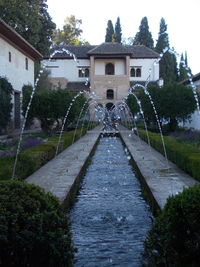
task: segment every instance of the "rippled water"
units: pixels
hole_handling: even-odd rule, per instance
[[[76,261],[75,266],[89,266],[93,267],[98,266],[130,266],[134,267],[141,266],[140,261],[140,255],[143,250],[143,243],[147,231],[151,225],[151,212],[149,207],[141,196],[141,190],[139,182],[135,176],[131,165],[129,165],[128,156],[119,138],[113,137],[101,138],[101,139],[91,163],[87,170],[79,193],[76,201],[70,213],[71,228],[73,235],[74,246],[78,248],[78,252],[75,257]]]

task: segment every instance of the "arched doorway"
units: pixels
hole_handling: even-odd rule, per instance
[[[107,111],[108,109],[109,111],[113,109],[115,106],[113,103],[110,102],[106,104]]]

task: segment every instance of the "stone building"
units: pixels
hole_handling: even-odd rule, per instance
[[[67,88],[70,90],[88,90],[95,93],[99,105],[110,107],[121,102],[123,98],[127,96],[130,87],[137,83],[144,85],[149,77],[151,82],[159,82],[159,64],[155,64],[155,61],[159,58],[159,54],[152,50],[142,45],[122,45],[118,43],[104,43],[96,46],[92,45],[84,46],[65,46],[56,53],[51,60],[49,58],[45,58],[44,63],[50,72],[50,79],[54,86],[55,87]]]
[[[34,85],[34,60],[42,60],[42,55],[12,28],[0,19],[0,77],[6,77],[12,85],[14,89],[13,98],[13,105],[12,120],[11,127],[16,129],[20,127],[21,115],[21,106],[22,88],[24,84]]]

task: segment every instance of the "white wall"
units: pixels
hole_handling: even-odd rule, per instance
[[[111,63],[115,66],[115,75],[125,75],[125,60],[121,59],[116,60],[114,59],[106,60],[108,59],[95,59],[95,75],[105,75],[105,68],[106,64]]]
[[[141,77],[130,77],[130,81],[146,81],[146,80],[150,73],[151,73],[150,79],[151,81],[155,81],[159,80],[159,64],[154,64],[155,60],[156,59],[130,59],[130,67],[141,67]]]
[[[47,69],[51,71],[51,72],[50,76],[53,78],[62,77],[66,78],[69,82],[79,82],[87,80],[85,79],[87,78],[82,78],[78,76],[79,72],[79,68],[84,67],[89,67],[90,65],[90,60],[79,59],[78,61],[78,65],[73,59],[65,60],[67,59],[55,59],[57,60],[52,60],[50,61],[46,60],[42,61],[47,65]]]
[[[14,89],[21,92],[22,88],[24,84],[29,84],[34,85],[34,64],[33,60],[29,58],[28,57],[5,41],[4,39],[0,38],[0,76],[2,77],[6,77],[8,80],[12,85]],[[28,58],[28,66],[28,70],[26,70],[25,65],[25,59]],[[11,62],[9,62],[9,52],[11,52]]]

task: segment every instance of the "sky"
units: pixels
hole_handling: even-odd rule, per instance
[[[100,1],[92,0],[47,0],[48,7],[48,11],[53,20],[56,24],[58,28],[62,29],[65,18],[71,15],[75,15],[76,19],[81,19],[82,23],[81,28],[83,32],[81,37],[87,41],[92,45],[97,45],[103,43],[105,40],[106,29],[108,20],[112,20],[114,27],[118,16],[119,16],[122,29],[123,38],[134,37],[138,31],[142,18],[146,16],[148,20],[149,28],[152,34],[155,45],[158,36],[160,20],[163,16],[167,25],[167,32],[169,36],[170,47],[174,47],[175,51],[179,54],[187,52],[188,60],[188,64],[194,74],[200,73],[200,0],[98,0]]]

